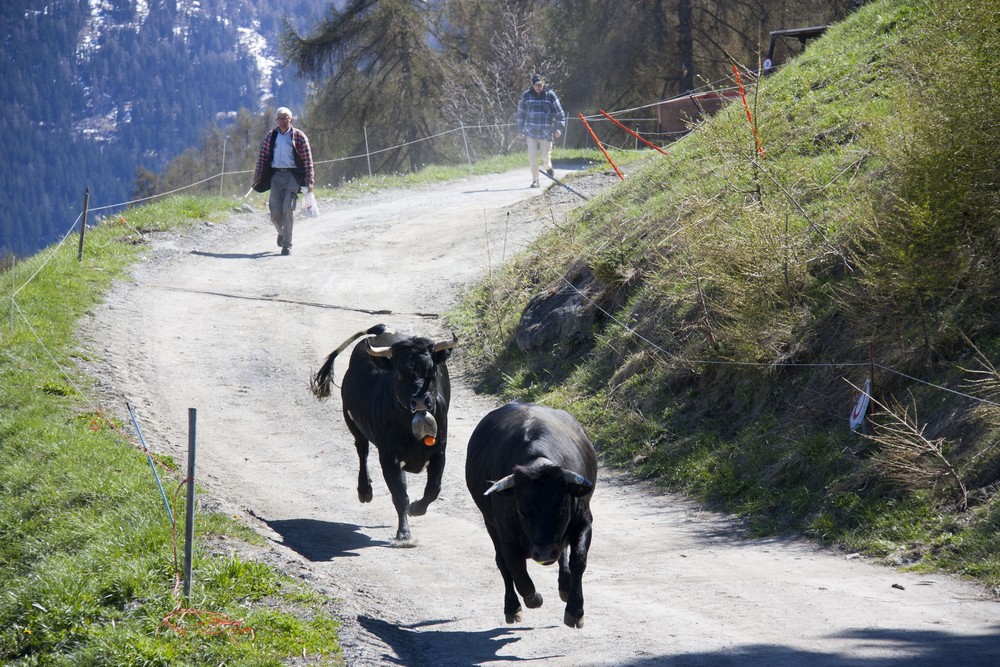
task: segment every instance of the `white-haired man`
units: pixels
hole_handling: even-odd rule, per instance
[[[314,165],[308,139],[304,132],[292,126],[292,112],[286,107],[279,107],[276,112],[276,126],[266,134],[261,146],[256,166],[252,188],[258,192],[270,192],[269,202],[270,218],[278,234],[277,243],[281,248],[281,255],[289,255],[292,244],[294,210],[298,194],[301,190],[314,191]]]

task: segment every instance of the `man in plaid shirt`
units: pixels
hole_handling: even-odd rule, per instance
[[[279,107],[276,112],[276,127],[266,134],[261,146],[255,171],[252,189],[258,192],[270,191],[269,206],[271,221],[278,233],[277,242],[282,255],[289,255],[292,244],[293,214],[299,190],[314,191],[314,165],[307,136],[302,131],[292,127],[292,113],[287,107]]]
[[[532,86],[522,94],[516,115],[517,131],[526,137],[532,178],[531,188],[539,188],[539,160],[544,161],[546,172],[550,177],[554,176],[551,159],[552,143],[555,138],[559,138],[566,126],[566,117],[556,93],[545,85],[544,77],[537,73],[532,75]]]

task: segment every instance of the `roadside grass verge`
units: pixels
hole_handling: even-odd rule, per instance
[[[484,391],[565,407],[584,422],[606,462],[741,515],[755,536],[793,530],[900,565],[959,573],[1000,591],[1000,373],[995,369],[1000,352],[1000,196],[1000,113],[991,97],[1000,87],[1000,39],[995,30],[1000,2],[886,0],[868,4],[809,46],[803,56],[760,81],[744,80],[763,151],[759,154],[742,102],[732,104],[685,138],[631,170],[629,178],[589,203],[523,255],[472,289],[451,315]],[[522,353],[513,336],[528,300],[582,265],[600,280],[594,329],[542,352]],[[848,430],[848,416],[869,371],[869,348],[877,368],[867,436]]]
[[[77,262],[77,236],[15,264],[1,275],[0,338],[0,662],[10,665],[142,665],[211,664],[280,665],[305,656],[311,664],[341,664],[337,625],[328,602],[302,584],[263,565],[215,550],[211,545],[220,540],[262,544],[258,535],[226,515],[207,513],[197,516],[191,597],[185,605],[179,597],[175,556],[183,558],[184,493],[177,494],[183,472],[169,459],[159,461],[158,470],[180,532],[178,544],[144,452],[93,399],[92,380],[80,368],[81,352],[75,340],[79,319],[136,260],[149,233],[223,219],[233,204],[228,199],[176,197],[109,217],[86,233],[83,262]]]

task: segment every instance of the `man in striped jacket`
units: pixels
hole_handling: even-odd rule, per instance
[[[560,137],[566,125],[566,116],[556,93],[545,85],[544,77],[537,73],[532,75],[532,86],[523,93],[516,114],[517,131],[526,138],[532,178],[531,188],[539,188],[539,161],[543,162],[545,171],[550,177],[554,176],[551,159],[552,144],[554,139]]]
[[[276,127],[266,134],[261,146],[256,166],[252,188],[259,193],[270,190],[269,207],[271,220],[277,232],[277,245],[281,247],[281,255],[289,255],[292,246],[293,214],[299,190],[314,191],[314,164],[307,136],[299,129],[292,127],[292,113],[287,107],[279,107],[276,112]]]

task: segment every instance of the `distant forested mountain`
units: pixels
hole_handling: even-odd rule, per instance
[[[0,103],[5,121],[5,154],[0,169],[5,197],[0,226],[0,254],[28,255],[63,236],[81,211],[85,189],[90,187],[90,207],[101,207],[129,200],[139,168],[156,172],[201,138],[206,128],[234,116],[241,108],[255,114],[273,103],[300,107],[305,101],[305,83],[280,62],[279,37],[286,17],[299,30],[306,30],[331,6],[329,0],[52,0],[5,0],[0,6],[3,45],[0,66]]]

